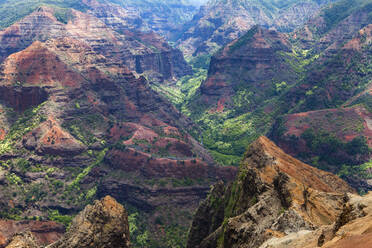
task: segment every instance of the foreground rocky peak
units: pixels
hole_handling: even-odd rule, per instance
[[[99,247],[106,248],[117,247],[130,248],[130,238],[128,219],[127,213],[123,206],[118,203],[115,199],[109,196],[105,196],[101,201],[95,201],[93,205],[89,205],[80,213],[74,218],[68,231],[63,238],[47,247],[50,248],[58,248]]]
[[[336,176],[316,169],[301,162],[286,154],[266,137],[261,137],[248,148],[241,165],[239,174],[235,182],[226,186],[221,183],[215,185],[207,199],[200,206],[196,214],[189,234],[188,247],[259,247],[267,240],[273,237],[282,237],[294,232],[298,232],[302,230],[315,230],[323,226],[342,222],[343,216],[351,206],[350,199],[344,194],[355,191]],[[362,211],[355,205],[355,216],[363,215]]]
[[[109,196],[107,196],[99,201],[95,201],[93,205],[89,205],[80,213],[74,218],[69,229],[63,237],[57,241],[45,247],[50,248],[84,248],[82,247],[90,248],[94,247],[105,248],[119,247],[128,248],[130,247],[130,238],[128,219],[127,213],[123,206],[118,203],[115,199]],[[34,237],[32,232],[24,232],[13,235],[14,236],[6,248],[35,248],[42,247],[35,237]]]

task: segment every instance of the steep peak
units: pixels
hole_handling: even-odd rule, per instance
[[[310,166],[298,160],[287,154],[270,140],[262,135],[248,148],[243,160],[243,166],[246,166],[256,168],[260,173],[262,179],[269,184],[273,183],[279,172],[287,174],[297,185],[301,185],[303,187],[307,187],[326,192],[354,192],[354,190],[345,182],[338,177],[332,174]]]
[[[283,237],[291,233],[307,230],[311,231],[324,226],[329,226],[329,234],[335,233],[342,225],[353,219],[363,215],[362,207],[352,206],[346,193],[353,191],[344,182],[332,174],[326,173],[306,165],[286,154],[266,137],[260,137],[250,146],[241,165],[239,175],[233,183],[224,187],[222,183],[215,186],[211,191],[206,201],[201,204],[196,214],[191,228],[187,247],[197,247],[201,248],[212,247],[260,247],[263,242],[272,237]],[[318,237],[327,235],[319,232]],[[293,247],[285,245],[281,247]],[[266,248],[272,246],[262,246]]]

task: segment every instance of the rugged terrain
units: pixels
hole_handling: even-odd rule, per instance
[[[283,247],[288,242],[297,247],[316,244],[328,247],[347,246],[370,238],[370,194],[364,198],[355,196],[356,191],[363,194],[372,188],[371,153],[372,143],[371,84],[372,0],[332,1],[267,0],[263,1],[244,0],[210,1],[191,19],[196,10],[194,2],[167,0],[139,1],[99,0],[6,0],[0,2],[0,90],[0,219],[0,246],[49,247],[108,247],[129,246],[129,231],[132,247],[185,247],[189,228],[200,201],[206,198],[197,211],[188,238],[188,247]],[[110,194],[128,210],[129,215],[111,198],[95,201]],[[266,138],[260,135],[268,135],[279,147]],[[187,63],[178,47],[177,43],[187,57]],[[338,177],[347,181],[352,188]]]
[[[182,244],[193,210],[205,196],[211,184],[219,179],[232,180],[235,174],[235,168],[220,168],[213,166],[213,161],[206,150],[187,133],[194,124],[177,111],[171,104],[150,89],[144,77],[135,77],[130,70],[103,52],[98,53],[90,42],[80,38],[80,32],[76,36],[36,41],[24,50],[12,54],[5,59],[1,67],[1,110],[0,119],[2,136],[0,143],[1,177],[1,217],[6,218],[36,218],[57,220],[67,225],[72,216],[93,200],[109,193],[132,208],[132,223],[138,227],[134,237],[139,236],[146,242],[152,240],[165,240]],[[48,14],[48,9],[43,8],[31,15],[44,16]],[[169,216],[168,209],[174,209],[173,214]]]
[[[333,247],[344,247],[336,244],[346,244],[359,237],[369,241],[371,222],[371,213],[370,209],[371,195],[363,197],[353,195],[354,191],[343,181],[330,173],[319,170],[303,163],[286,154],[278,147],[265,137],[261,137],[248,148],[241,165],[238,177],[233,183],[225,185],[221,183],[215,185],[207,198],[200,206],[194,218],[188,241],[188,247],[288,247]],[[358,223],[363,223],[358,229],[350,230]]]

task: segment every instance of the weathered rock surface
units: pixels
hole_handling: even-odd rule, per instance
[[[286,154],[265,137],[261,137],[250,146],[241,165],[238,177],[234,183],[225,186],[221,183],[214,186],[207,199],[201,205],[196,214],[189,234],[188,247],[260,247],[264,242],[272,237],[283,237],[295,232],[306,233],[332,223],[338,228],[354,218],[364,215],[360,208],[353,208],[350,199],[346,196],[346,192],[355,192],[352,188],[336,176],[314,168],[301,162]]]
[[[372,240],[371,230],[372,222],[372,212],[371,214],[372,199],[371,192],[368,195],[364,196],[349,195],[350,199],[346,208],[333,225],[327,226],[323,226],[316,230],[312,231],[302,231],[290,234],[286,236],[273,238],[265,242],[260,248],[279,248],[283,247],[306,248],[314,247],[341,248],[351,247],[360,248],[369,247]]]
[[[119,204],[116,200],[109,196],[105,196],[101,201],[95,201],[93,205],[89,205],[80,213],[75,217],[68,231],[63,238],[47,247],[50,248],[70,248],[99,247],[106,248],[117,247],[130,248],[130,237],[128,219],[127,213],[123,206]]]
[[[16,234],[12,239],[12,240],[9,245],[6,246],[6,248],[36,248],[40,247],[36,244],[36,241],[34,237],[31,232],[28,232],[24,233]]]

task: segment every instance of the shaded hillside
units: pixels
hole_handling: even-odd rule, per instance
[[[181,25],[191,20],[198,10],[199,1],[179,0],[131,0],[127,1],[119,0],[108,0],[111,2],[120,5],[130,13],[135,13],[140,18],[134,23],[141,31],[153,31],[171,40],[175,39],[181,30]],[[120,17],[121,18],[126,19],[126,17]]]

